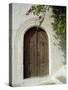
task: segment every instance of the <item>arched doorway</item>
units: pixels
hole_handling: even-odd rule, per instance
[[[24,66],[24,79],[27,78],[33,77],[44,76],[49,74],[49,54],[48,50],[49,52],[48,48],[49,50],[48,45],[48,38],[47,34],[44,30],[39,27],[34,27],[30,28],[25,34],[24,37],[24,64],[23,62]]]

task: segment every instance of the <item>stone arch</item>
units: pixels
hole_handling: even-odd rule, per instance
[[[24,58],[23,59],[24,55],[23,57],[23,51],[22,51],[24,47],[23,42],[24,44],[24,36],[26,32],[27,32],[29,28],[36,26],[38,26],[38,23],[36,22],[36,18],[32,18],[27,20],[14,32],[13,36],[14,40],[13,41],[12,48],[14,48],[13,52],[12,50],[13,56],[12,55],[13,60],[12,58],[13,65],[12,69],[14,73],[13,74],[13,78],[12,78],[14,82],[11,84],[15,85],[16,82],[16,85],[20,83],[26,85],[27,85],[27,84],[30,80],[31,79],[26,79],[26,82],[23,75],[24,70],[23,65],[23,63],[22,65]],[[50,33],[47,29],[47,27],[45,27],[44,25],[40,27],[41,29],[46,30],[45,32],[47,33],[48,37],[49,41],[48,39],[49,49],[49,75],[48,76],[52,75],[51,74],[51,51],[50,46],[51,48],[50,42],[51,38],[50,37]],[[30,84],[34,84],[34,85],[36,84],[31,82],[34,81],[35,81],[35,77],[34,79],[33,77]],[[37,79],[36,77],[36,82],[39,83],[37,80],[38,78]]]

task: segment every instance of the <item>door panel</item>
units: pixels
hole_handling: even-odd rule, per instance
[[[30,43],[30,66],[31,76],[36,76],[37,74],[37,53],[36,49],[37,51],[36,46],[36,31],[32,37],[31,36]]]
[[[45,32],[40,30],[39,32],[38,30],[38,54],[39,52],[38,58],[38,62],[39,67],[38,70],[39,68],[38,73],[39,76],[43,76],[47,74],[48,74],[49,69],[48,71],[49,67],[48,69],[48,39]]]
[[[37,30],[37,27],[32,27],[34,28],[29,29],[26,33],[24,37],[24,78],[34,77],[38,76],[42,76],[47,75],[49,70],[47,69],[49,69],[48,62],[49,64],[48,57],[48,38],[46,34],[47,33],[42,30],[43,29],[38,28]]]
[[[35,75],[36,71],[35,69],[36,67],[35,68],[36,55],[36,34],[33,28],[32,31],[28,31],[25,36],[24,41],[24,78],[27,78]]]

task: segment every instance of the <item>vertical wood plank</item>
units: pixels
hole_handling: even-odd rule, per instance
[[[48,40],[47,36],[45,32],[41,30],[39,30],[38,33],[38,67],[39,71],[38,69],[38,75],[41,76],[47,75],[49,70],[49,66],[48,63],[49,65],[48,54]]]

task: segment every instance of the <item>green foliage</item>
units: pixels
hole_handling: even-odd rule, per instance
[[[57,33],[65,33],[66,31],[66,8],[64,7],[60,7],[54,6],[52,7],[53,11],[54,15],[53,14],[54,20],[54,24],[53,22],[54,31],[55,29]]]
[[[41,13],[46,12],[47,9],[48,11],[49,7],[48,6],[42,5],[33,5],[32,7],[32,11],[34,15],[39,15]]]
[[[39,20],[38,19],[39,23],[39,25],[40,27],[42,23],[43,23],[46,11],[49,10],[49,6],[41,5],[33,5],[31,9],[33,14],[34,15],[38,16]],[[43,15],[40,15],[41,14]]]
[[[51,7],[53,9],[53,14],[54,14],[53,17],[54,18],[54,23],[53,23],[53,26],[55,31],[56,30],[57,33],[63,33],[66,32],[66,8],[65,7],[61,7],[61,6],[53,6]],[[40,13],[46,13],[47,10],[49,10],[49,7],[44,5],[34,5],[32,6],[32,12],[35,15],[39,16]],[[43,23],[44,20],[44,17],[42,18],[42,15],[41,18],[38,19],[41,19],[41,21],[40,21],[40,25]],[[42,19],[41,19],[42,18]]]
[[[29,13],[34,13],[32,14],[38,16],[39,20],[39,25],[40,27],[43,22],[45,17],[45,16],[46,11],[50,9],[48,8],[52,8],[53,12],[54,23],[52,23],[53,25],[54,31],[55,29],[56,33],[65,33],[66,31],[66,7],[58,6],[49,6],[51,7],[44,5],[33,5],[28,12],[27,15],[29,15]],[[42,15],[39,14],[42,13]],[[43,14],[44,16],[42,16]]]

